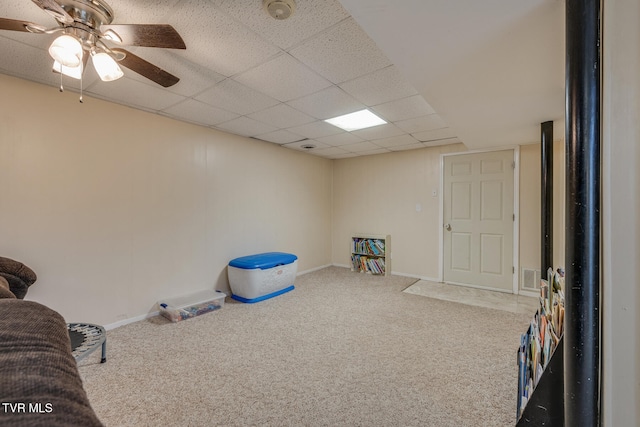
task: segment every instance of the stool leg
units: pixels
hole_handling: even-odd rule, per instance
[[[102,345],[102,350],[101,363],[105,363],[106,361],[106,337],[105,340]]]

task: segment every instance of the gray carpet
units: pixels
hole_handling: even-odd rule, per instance
[[[108,362],[99,365],[99,353],[80,363],[80,371],[92,406],[106,426],[510,426],[515,424],[517,375],[516,354],[520,334],[526,329],[530,316],[454,303],[401,292],[416,280],[397,276],[385,278],[350,272],[345,268],[331,267],[297,277],[294,291],[256,304],[242,304],[229,299],[221,310],[173,324],[160,317],[127,325],[108,332]]]

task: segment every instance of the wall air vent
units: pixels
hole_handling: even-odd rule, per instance
[[[521,276],[520,285],[522,290],[531,291],[535,292],[540,290],[541,274],[540,270],[536,269],[527,268],[523,267],[521,270]]]

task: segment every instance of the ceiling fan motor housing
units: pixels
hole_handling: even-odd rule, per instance
[[[57,2],[75,21],[96,29],[103,24],[109,24],[113,21],[114,13],[111,7],[104,0],[57,0]]]
[[[80,40],[86,50],[90,50],[95,44],[98,39],[98,34],[100,26],[104,24],[109,24],[113,21],[114,13],[110,6],[104,0],[57,0],[57,2],[73,19],[73,23],[69,24],[63,24],[67,33],[72,34]]]
[[[278,20],[283,20],[289,18],[294,12],[296,6],[294,0],[263,0],[263,4],[265,9],[269,14],[269,15]]]

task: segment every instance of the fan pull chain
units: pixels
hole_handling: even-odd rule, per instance
[[[80,93],[79,102],[82,103],[83,103],[83,72],[80,77]],[[83,69],[82,71],[84,71]]]
[[[63,74],[64,73],[60,72],[60,85],[59,92],[63,92],[64,91],[63,84]]]

